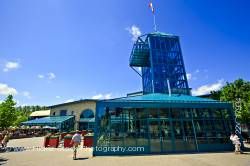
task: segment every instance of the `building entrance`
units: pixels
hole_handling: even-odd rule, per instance
[[[149,142],[150,152],[153,153],[158,153],[177,152],[196,151],[195,134],[195,133],[192,120],[172,120],[174,121],[167,119],[149,119],[148,123],[149,125]]]

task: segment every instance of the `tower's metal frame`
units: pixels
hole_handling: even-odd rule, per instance
[[[185,94],[190,95],[190,90],[188,84],[184,63],[182,53],[178,36],[171,35],[163,33],[156,32],[152,33],[138,37],[138,39],[135,43],[132,50],[130,58],[130,65],[142,78],[143,90],[144,94],[150,93],[154,93]],[[141,67],[141,73],[136,70],[135,67]],[[171,92],[168,92],[170,88]]]

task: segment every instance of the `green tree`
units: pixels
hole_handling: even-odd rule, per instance
[[[23,122],[27,121],[28,120],[28,116],[30,116],[21,111],[17,111],[17,118],[14,123],[13,126],[18,126]]]
[[[231,83],[227,83],[221,90],[219,93],[220,95],[220,100],[225,101],[229,101],[233,103],[236,103],[240,98],[241,107],[241,111],[237,112],[236,116],[241,123],[250,123],[250,83],[249,81],[245,81],[242,79],[238,79]]]
[[[7,128],[12,125],[13,125],[17,118],[17,115],[15,107],[16,103],[14,102],[13,97],[12,95],[8,95],[6,99],[0,104],[0,128],[5,129],[3,128]]]
[[[215,100],[220,100],[221,95],[221,91],[211,91],[211,96],[209,97]]]

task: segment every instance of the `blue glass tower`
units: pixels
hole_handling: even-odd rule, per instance
[[[177,36],[157,32],[139,36],[133,47],[132,52],[130,58],[130,65],[132,68],[137,67],[141,67],[141,74],[139,73],[142,77],[143,91],[144,94],[155,93],[180,94],[190,95],[190,91],[186,75],[183,58],[180,45],[179,37]]]

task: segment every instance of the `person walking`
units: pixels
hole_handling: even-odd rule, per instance
[[[81,132],[80,131],[76,131],[76,132],[73,136],[71,142],[72,145],[73,143],[73,160],[76,160],[77,150],[78,147],[81,143]]]
[[[4,150],[7,146],[8,141],[9,143],[10,136],[7,130],[6,134],[5,134],[3,139],[1,143],[2,144],[2,148],[4,148]]]
[[[233,132],[232,131],[230,138],[230,139],[235,146],[235,153],[237,154],[238,153],[242,153],[241,148],[240,150],[241,144],[239,137]]]

